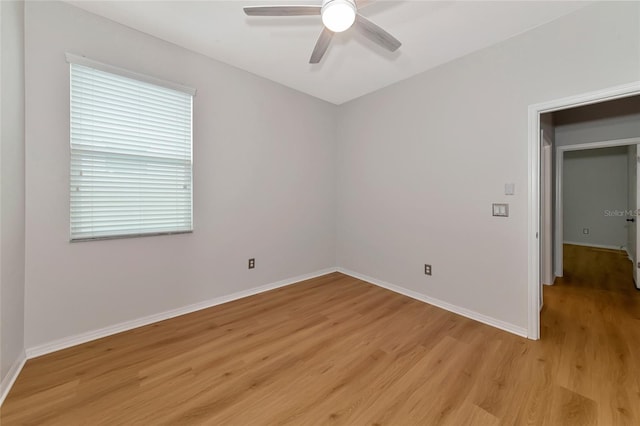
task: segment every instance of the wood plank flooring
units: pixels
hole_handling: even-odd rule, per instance
[[[634,290],[631,278],[631,264],[620,252],[566,246],[566,277],[545,290],[541,341],[530,341],[337,273],[126,332],[28,361],[1,410],[1,425],[401,425],[640,425],[640,293]]]

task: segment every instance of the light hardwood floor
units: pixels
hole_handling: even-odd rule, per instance
[[[640,293],[632,289],[631,264],[620,252],[566,246],[566,277],[545,290],[541,341],[530,341],[337,273],[120,334],[28,361],[0,413],[2,425],[248,425],[290,424],[295,425],[510,425],[533,424],[564,425],[640,425]]]

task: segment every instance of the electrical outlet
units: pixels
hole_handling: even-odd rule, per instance
[[[248,269],[254,269],[255,267],[255,258],[250,258],[248,261]]]
[[[425,275],[427,275],[431,276],[432,274],[432,266],[428,264],[425,264],[424,267],[424,271]]]
[[[589,228],[583,228],[583,233],[584,235],[588,235],[589,233]]]

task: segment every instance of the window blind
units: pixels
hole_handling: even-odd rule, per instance
[[[70,232],[72,241],[143,235],[188,232],[192,230],[192,95],[184,92],[92,68],[88,66],[70,63],[70,142],[71,154],[70,177]]]

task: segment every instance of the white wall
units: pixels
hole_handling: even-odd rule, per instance
[[[556,145],[562,146],[636,137],[640,137],[640,96],[631,97],[567,110],[554,113]]]
[[[23,48],[24,36],[24,2],[0,1],[1,54],[0,91],[1,95],[0,118],[0,236],[0,325],[0,381],[8,379],[7,375],[24,354],[24,269],[25,263],[24,240],[25,230],[24,207],[25,192],[24,179],[25,162],[24,157],[24,52]]]
[[[346,104],[339,108],[337,253],[339,266],[479,313],[523,329],[527,326],[528,245],[527,240],[527,177],[528,162],[527,114],[529,105],[626,83],[640,79],[640,3],[598,3],[536,29]],[[491,202],[510,202],[510,218],[491,217]],[[516,196],[503,196],[505,182],[516,183]],[[433,264],[433,276],[428,277],[423,274],[423,263]]]
[[[628,208],[628,147],[617,147],[564,152],[563,173],[563,220],[564,242],[608,247],[619,249],[627,245],[627,227],[626,216],[616,216],[616,211],[622,214]],[[583,234],[583,228],[589,228],[589,234]]]
[[[26,142],[26,348],[58,339],[319,270],[335,265],[335,117],[332,105],[88,13],[66,4],[55,2],[28,2],[26,6],[26,99],[27,103]],[[198,92],[194,100],[194,212],[195,230],[193,234],[69,244],[68,172],[69,162],[69,77],[64,52],[80,54],[96,60],[197,88]],[[256,257],[256,270],[247,270],[247,258]]]

